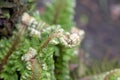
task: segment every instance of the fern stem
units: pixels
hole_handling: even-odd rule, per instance
[[[38,51],[38,55],[42,50],[42,49],[46,47],[51,40],[55,37],[59,35],[58,34],[57,32],[55,33],[54,33],[48,37],[44,43],[43,42],[42,47],[41,45]]]
[[[17,49],[22,37],[23,37],[24,34],[26,29],[28,29],[23,25],[24,26],[23,29],[19,30],[17,34],[16,32],[15,38],[13,40],[12,46],[11,47],[8,51],[6,55],[3,59],[0,65],[0,74],[2,70],[4,65],[6,64],[9,58],[16,49]]]
[[[52,24],[57,24],[57,20],[58,20],[61,13],[62,9],[64,5],[63,6],[64,3],[63,2],[59,2],[56,6],[55,8],[57,8],[55,10],[53,19]],[[60,8],[60,6],[61,6],[61,7]]]
[[[8,59],[10,56],[16,49],[18,45],[19,39],[16,40],[16,38],[8,52],[7,53],[7,54],[2,61],[2,63],[0,65],[0,73],[1,71],[2,70],[4,65],[7,63]]]

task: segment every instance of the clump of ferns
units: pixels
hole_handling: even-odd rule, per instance
[[[38,22],[34,17],[29,16],[29,14],[25,13],[24,13],[21,20],[20,24],[18,26],[19,31],[15,34],[17,35],[13,37],[14,39],[15,40],[11,42],[13,42],[10,49],[8,51],[4,58],[2,59],[0,71],[2,71],[4,64],[6,67],[6,63],[7,63],[9,58],[13,55],[15,57],[13,54],[13,53],[17,55],[18,52],[19,54],[19,59],[22,59],[19,61],[20,60],[15,60],[17,64],[15,64],[15,65],[19,64],[17,68],[14,69],[18,69],[20,76],[21,79],[24,80],[30,80],[34,79],[37,80],[41,79],[42,73],[41,73],[43,68],[44,69],[49,65],[45,64],[45,61],[42,62],[40,58],[42,58],[39,56],[43,55],[45,55],[41,53],[46,53],[45,50],[45,49],[52,50],[51,52],[51,56],[52,56],[54,51],[54,47],[50,48],[51,46],[52,45],[59,45],[57,44],[64,46],[68,48],[72,48],[78,46],[83,38],[84,32],[85,31],[81,30],[76,33],[71,31],[71,33],[67,32],[64,31],[59,25],[57,26],[50,26],[50,27],[46,24],[42,22]],[[52,70],[54,70],[54,61],[52,61],[53,64],[51,66]],[[24,35],[24,41],[22,44],[21,41]],[[29,34],[30,35],[26,35],[25,32],[28,32]],[[43,56],[47,58],[46,59],[50,57],[45,56]],[[19,62],[21,63],[17,63],[17,61]],[[47,78],[50,80],[52,79],[51,77],[51,79]],[[53,73],[50,74],[54,74],[54,71]],[[49,68],[48,72],[50,70]],[[45,74],[42,75],[45,76]],[[35,40],[36,42],[33,41]],[[17,46],[19,45],[20,47]],[[20,46],[19,44],[20,42]],[[24,52],[24,56],[23,54]],[[21,56],[22,58],[20,58]],[[49,74],[48,76],[50,76]],[[50,47],[49,46],[50,44]],[[17,50],[19,51],[16,51]],[[14,62],[14,59],[13,60]]]
[[[59,26],[61,25],[55,26],[45,27],[48,25],[43,24],[42,25],[46,25],[41,27],[43,28],[37,27],[34,26],[38,26],[42,24],[40,24],[34,19],[34,18],[29,16],[29,15],[26,14],[26,15],[29,19],[30,20],[34,23],[25,22],[28,24],[26,25],[33,24],[30,26],[33,26],[29,29],[32,30],[30,32],[32,33],[30,33],[32,37],[33,34],[39,37],[40,38],[40,34],[43,34],[41,36],[44,36],[42,37],[41,38],[45,37],[45,35],[46,35],[50,36],[46,38],[42,46],[41,47],[40,49],[39,47],[38,53],[40,51],[48,45],[48,44],[57,45],[65,46],[67,48],[72,48],[78,46],[83,38],[84,34],[84,31],[83,30],[79,30],[75,28],[73,28],[71,32],[66,32]],[[40,30],[40,32],[36,31],[39,30]],[[29,20],[24,20],[27,21]]]

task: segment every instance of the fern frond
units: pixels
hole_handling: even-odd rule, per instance
[[[67,31],[71,29],[71,27],[75,25],[74,20],[73,22],[74,16],[74,10],[75,4],[75,0],[55,0],[51,1],[51,2],[46,4],[46,9],[44,10],[46,10],[44,15],[41,15],[41,18],[45,21],[51,25],[54,24],[60,24],[64,30],[68,30]]]

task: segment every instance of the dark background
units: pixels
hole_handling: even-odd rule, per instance
[[[76,4],[77,4],[76,8],[75,21],[77,22],[77,26],[85,30],[86,34],[84,41],[82,45],[83,49],[88,53],[89,53],[90,57],[94,58],[95,59],[100,59],[107,58],[112,59],[110,58],[118,59],[119,61],[120,53],[120,35],[119,37],[120,31],[120,0],[77,0]]]

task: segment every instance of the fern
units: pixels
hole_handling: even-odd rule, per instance
[[[75,1],[73,0],[54,0],[52,3],[45,7],[47,11],[46,14],[40,17],[44,20],[43,22],[40,18],[39,19],[40,15],[35,13],[32,15],[35,17],[33,17],[26,13],[24,13],[22,17],[20,22],[17,27],[19,32],[15,31],[13,32],[17,35],[15,37],[14,35],[9,39],[4,38],[0,40],[0,53],[3,55],[0,55],[0,62],[2,65],[1,71],[0,78],[6,80],[69,80],[71,79],[69,75],[70,70],[69,69],[69,62],[71,58],[71,57],[75,55],[73,53],[75,49],[72,47],[74,47],[78,46],[82,39],[81,34],[78,33],[68,32],[65,31],[69,31],[74,24],[73,17],[74,12],[73,10]],[[60,4],[63,7],[59,8]],[[8,55],[8,57],[7,58],[4,56]],[[3,65],[4,60],[6,60],[4,64]],[[59,11],[56,10],[58,9]],[[45,23],[47,22],[48,24]],[[53,24],[52,26],[50,25]],[[61,25],[56,25],[59,24]]]
[[[50,2],[52,3],[48,3],[46,4],[45,13],[44,15],[41,15],[41,18],[45,21],[51,25],[52,24],[60,24],[64,30],[70,31],[68,30],[72,29],[70,28],[75,25],[74,20],[73,22],[74,16],[74,10],[75,4],[75,0],[54,0],[52,1]]]
[[[45,7],[46,11],[45,14],[40,17],[45,21],[50,24],[60,24],[64,30],[68,31],[72,30],[71,29],[75,24],[73,20],[74,16],[74,10],[75,4],[75,0],[55,0],[51,1],[51,3],[47,3],[46,5],[46,9]],[[72,56],[73,56],[72,52],[73,54],[74,49],[68,49],[60,45],[56,45],[55,50],[54,56],[55,66],[55,75],[57,80],[69,80],[71,79],[69,75],[70,71],[69,70],[69,62]]]

